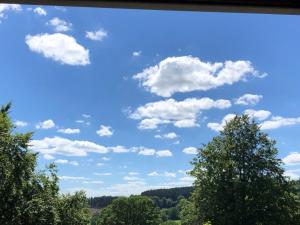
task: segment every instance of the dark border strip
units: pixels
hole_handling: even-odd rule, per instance
[[[47,5],[70,6],[98,7],[109,8],[141,9],[166,10],[195,11],[222,12],[230,12],[253,13],[261,13],[284,14],[300,14],[300,0],[229,0],[0,0],[0,2],[7,3],[33,4],[36,5]]]

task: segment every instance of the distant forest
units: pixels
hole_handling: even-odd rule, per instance
[[[180,200],[180,199],[185,198],[187,198],[186,199],[190,197],[193,190],[193,187],[176,187],[178,188],[160,189],[150,190],[142,192],[141,195],[150,197],[154,202],[156,206],[162,209],[165,208],[170,208],[176,206]],[[107,196],[102,196],[100,197],[92,197],[88,199],[89,205],[92,208],[100,209],[105,207],[112,203],[112,201],[119,197]]]

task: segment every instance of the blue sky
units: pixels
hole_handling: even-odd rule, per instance
[[[0,103],[13,102],[12,116],[19,132],[34,131],[31,150],[39,152],[39,169],[52,162],[57,163],[61,180],[60,185],[63,192],[70,192],[80,189],[86,189],[88,196],[137,194],[147,189],[190,185],[193,180],[184,173],[192,168],[189,162],[194,158],[195,148],[207,142],[221,130],[224,123],[232,118],[233,113],[247,113],[261,124],[263,130],[278,141],[279,156],[285,162],[286,174],[294,178],[300,177],[300,112],[299,108],[300,34],[300,17],[296,16],[153,11],[62,7],[47,7],[1,4],[0,9],[0,63]]]

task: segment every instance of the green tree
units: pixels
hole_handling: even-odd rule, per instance
[[[81,192],[77,192],[73,195],[68,194],[60,197],[58,209],[60,220],[59,225],[85,225],[89,224],[90,220],[90,213],[87,207],[87,199],[84,192],[80,191]]]
[[[9,112],[11,105],[7,104],[1,108],[0,113],[0,195],[0,224],[6,225],[39,224],[56,224],[58,218],[55,209],[55,199],[58,194],[57,178],[55,174],[55,168],[52,164],[49,168],[50,177],[43,173],[38,173],[35,171],[37,154],[31,152],[28,148],[32,133],[21,134],[14,131],[14,126],[9,117]]]
[[[37,159],[37,154],[29,151],[29,144],[33,133],[28,133],[22,134],[15,132],[15,128],[9,116],[10,104],[3,106],[0,110],[0,224],[3,225],[68,225],[85,225],[89,224],[89,215],[86,206],[86,199],[84,193],[77,193],[73,195],[60,196],[59,192],[57,172],[55,164],[50,164],[46,171],[36,171]]]
[[[181,221],[181,225],[197,225],[200,223],[197,223],[197,219],[195,207],[192,201],[187,200],[187,199],[184,198],[180,200],[177,206],[177,207],[179,211],[179,216]]]
[[[295,186],[290,183],[285,176],[281,161],[277,156],[278,151],[275,145],[275,141],[270,139],[267,134],[261,132],[258,124],[250,120],[248,116],[245,115],[236,117],[227,123],[223,130],[206,145],[199,149],[199,152],[193,163],[194,167],[192,174],[196,177],[195,188],[192,198],[195,204],[198,221],[203,222],[210,221],[214,225],[274,225],[281,224],[292,225],[300,224],[299,215],[299,198],[296,194]]]
[[[160,225],[160,216],[159,212],[151,198],[144,196],[131,196],[127,198],[125,197],[121,197],[116,199],[107,207],[102,210],[99,214],[96,219],[95,224],[100,225]]]

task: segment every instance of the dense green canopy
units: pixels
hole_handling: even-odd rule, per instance
[[[193,196],[193,202],[196,208],[196,212],[199,222],[211,221],[212,225],[271,225],[286,224],[284,225],[300,224],[299,216],[300,212],[299,198],[293,183],[288,180],[284,175],[284,171],[281,160],[277,156],[278,151],[275,145],[275,141],[270,139],[267,134],[261,132],[258,124],[250,120],[248,116],[245,115],[241,116],[237,116],[226,125],[219,135],[215,137],[206,145],[199,149],[199,153],[193,163],[194,167],[192,174],[196,177],[195,190]]]
[[[47,171],[36,171],[37,158],[37,154],[31,152],[28,148],[32,133],[19,134],[15,132],[13,123],[9,117],[10,104],[2,107],[0,111],[0,203],[0,225],[84,225],[89,224],[89,213],[86,208],[86,198],[84,193],[80,192],[73,195],[60,195],[59,192],[57,172],[54,164],[50,164]]]

